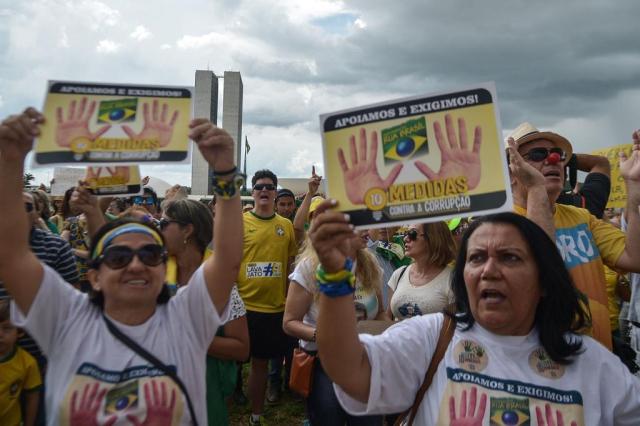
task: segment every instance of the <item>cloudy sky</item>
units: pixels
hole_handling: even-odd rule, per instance
[[[312,164],[322,164],[318,114],[370,103],[452,89],[488,80],[496,83],[504,135],[525,119],[541,129],[552,129],[568,137],[578,152],[629,142],[632,130],[640,127],[640,2],[633,0],[599,1],[580,0],[548,1],[525,1],[397,0],[311,1],[289,0],[153,0],[36,0],[22,1],[0,0],[0,114],[3,118],[30,105],[42,107],[47,79],[193,86],[195,69],[209,69],[221,75],[226,70],[241,71],[244,84],[244,132],[251,145],[247,172],[266,167],[285,177],[308,177]],[[155,166],[143,168],[143,173],[160,176],[172,183],[190,184],[189,166]],[[51,176],[51,169],[32,170],[40,182]]]

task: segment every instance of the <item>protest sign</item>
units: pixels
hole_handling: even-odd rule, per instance
[[[629,158],[631,155],[633,144],[623,144],[608,148],[594,151],[590,154],[595,155],[605,156],[609,161],[611,169],[611,189],[606,208],[625,208],[627,199],[626,186],[624,180],[620,173],[618,152],[623,151]]]
[[[63,196],[66,190],[77,185],[79,181],[84,181],[86,185],[93,193],[99,197],[106,196],[127,196],[141,194],[143,189],[141,182],[140,170],[138,166],[102,166],[98,167],[92,166],[82,168],[68,167],[54,167],[54,178],[51,187],[51,196]]]
[[[423,222],[512,210],[512,201],[504,145],[501,137],[497,103],[494,83],[487,83],[450,92],[407,98],[321,115],[320,122],[323,135],[323,147],[328,195],[339,202],[339,209],[350,214],[352,223],[361,228],[381,227],[396,224]]]
[[[189,88],[67,82],[50,82],[43,110],[45,121],[35,147],[34,161],[36,165],[66,164],[77,165],[120,163],[165,162],[186,162],[189,158],[188,126],[191,115],[191,92]]]
[[[111,166],[93,167],[89,166],[86,170],[86,174],[84,179],[88,187],[93,193],[99,197],[110,196],[137,195],[143,192],[141,181],[139,166]]]
[[[53,173],[53,180],[51,186],[51,196],[63,196],[68,189],[77,185],[80,180],[84,179],[86,172],[86,168],[60,167],[55,167]]]

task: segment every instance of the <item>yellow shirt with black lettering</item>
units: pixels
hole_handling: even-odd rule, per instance
[[[42,384],[40,375],[36,361],[31,355],[20,347],[16,346],[14,352],[5,359],[0,361],[0,424],[10,426],[21,424],[22,420],[20,401],[20,397],[23,392],[31,392],[40,390]]]
[[[567,205],[555,204],[554,220],[556,243],[565,264],[577,288],[588,297],[589,310],[591,316],[592,336],[608,348],[612,349],[611,333],[604,266],[614,267],[625,248],[625,234],[617,228],[591,215],[588,210]],[[526,209],[514,205],[516,213],[526,216]]]
[[[247,310],[266,313],[276,313],[284,311],[286,295],[287,271],[289,259],[297,254],[297,249],[293,226],[289,220],[276,214],[268,218],[262,218],[251,212],[244,213],[244,252],[238,279],[238,290],[246,306]]]

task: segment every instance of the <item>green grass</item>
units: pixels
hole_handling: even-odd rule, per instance
[[[296,400],[290,392],[283,392],[280,401],[276,404],[271,405],[265,401],[265,410],[262,422],[262,426],[301,426],[305,416],[304,404],[303,400]],[[238,406],[231,402],[229,409],[230,426],[244,426],[249,424],[248,420],[251,413],[249,404],[242,406]],[[249,364],[247,362],[243,369],[243,383],[246,396],[247,394],[246,388]]]

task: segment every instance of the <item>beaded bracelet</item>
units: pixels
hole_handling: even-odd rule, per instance
[[[224,178],[221,178],[222,174],[211,174],[211,178],[212,190],[216,195],[225,200],[230,199],[239,194],[239,191],[245,181],[246,176],[240,173],[234,172],[230,180],[228,177]]]
[[[353,261],[347,257],[343,270],[328,274],[320,264],[316,270],[316,278],[318,285],[318,290],[322,293],[330,297],[338,297],[353,293],[355,290],[355,276],[351,271],[353,265]]]

